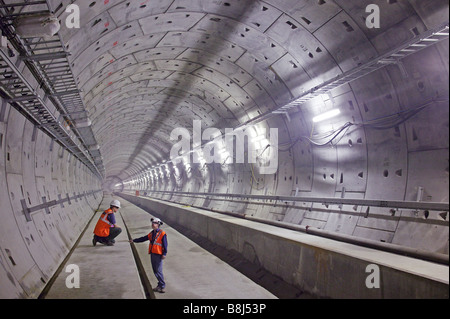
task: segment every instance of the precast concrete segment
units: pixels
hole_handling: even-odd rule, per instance
[[[152,212],[173,225],[182,225],[196,232],[201,236],[220,245],[239,252],[251,261],[258,262],[260,266],[302,289],[319,297],[332,298],[448,298],[449,276],[449,267],[447,266],[341,242],[331,240],[255,222],[236,218],[178,204],[121,193],[120,196]],[[371,289],[366,285],[372,264],[380,269],[380,288]]]
[[[121,214],[115,214],[117,225],[122,228],[122,233],[116,239],[114,246],[106,246],[99,243],[94,247],[92,243],[93,231],[98,220],[102,212],[108,208],[112,198],[106,195],[100,207],[101,207],[88,226],[86,231],[77,246],[57,277],[46,295],[46,299],[144,299],[145,295],[141,283],[139,276],[122,219]],[[77,266],[79,271],[79,288],[73,287],[75,283],[73,265]]]
[[[102,198],[99,181],[92,177],[85,166],[80,164],[76,159],[40,130],[35,130],[34,126],[16,111],[2,100],[0,124],[0,239],[0,298],[37,298],[77,240],[98,206]],[[27,212],[27,208],[39,208]]]
[[[165,222],[162,228],[167,234],[168,240],[168,253],[163,265],[163,270],[166,283],[166,293],[155,293],[156,299],[270,299],[277,299],[274,295],[204,249],[200,247],[177,231]],[[125,200],[120,199],[122,207],[120,213],[132,238],[136,238],[146,235],[151,231],[150,214],[144,210]],[[148,242],[134,244],[153,288],[157,286],[157,281],[153,273],[148,252]]]

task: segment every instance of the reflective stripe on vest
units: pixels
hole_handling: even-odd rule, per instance
[[[148,254],[152,254],[150,253],[162,255],[163,253],[163,247],[162,240],[165,234],[165,232],[161,230],[158,230],[158,233],[157,231],[155,239],[152,245],[151,239],[153,231],[148,234],[148,238],[150,241]]]
[[[112,209],[110,212],[106,211],[103,213],[102,214],[100,218],[103,222],[107,223],[110,227],[113,225],[108,219],[108,216],[112,213]]]
[[[114,212],[110,209],[109,209],[105,211],[104,211],[100,217],[98,221],[94,230],[94,234],[100,237],[108,237],[110,233],[110,228],[114,225],[108,220],[108,216]]]

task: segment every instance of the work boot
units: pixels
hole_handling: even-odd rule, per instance
[[[95,234],[92,240],[92,243],[95,248],[97,241]]]
[[[164,288],[163,288],[159,286],[158,286],[152,290],[155,292],[165,293],[165,292]]]

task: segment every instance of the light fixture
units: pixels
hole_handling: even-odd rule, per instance
[[[23,38],[44,37],[51,37],[58,33],[61,27],[58,19],[55,15],[47,13],[42,14],[28,15],[29,16],[20,17],[13,21],[13,26],[14,24],[16,34]]]
[[[330,111],[317,116],[313,118],[313,122],[316,123],[318,123],[332,118],[337,116],[342,112],[338,109],[334,109]]]
[[[81,120],[77,120],[75,123],[75,126],[77,129],[90,127],[92,124],[91,120],[87,118]]]
[[[251,139],[253,140],[250,140],[254,143],[256,143],[264,140],[265,138],[266,140],[266,136],[264,135],[261,135],[257,136]]]

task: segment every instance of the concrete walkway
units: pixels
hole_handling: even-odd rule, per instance
[[[108,208],[112,198],[105,196],[100,206],[101,210],[92,219],[81,239],[45,297],[47,299],[144,299],[145,295],[129,243],[125,228],[122,227],[122,233],[116,238],[116,242],[114,246],[105,246],[99,243],[94,248],[92,244],[93,231],[98,220],[102,212]],[[80,283],[79,288],[68,288],[66,285],[66,278],[71,283],[75,282],[72,278],[75,273],[68,265],[75,265],[79,267]],[[119,226],[124,225],[120,214],[116,214],[116,221]]]
[[[165,223],[161,228],[167,233],[168,243],[168,253],[163,268],[166,284],[166,294],[155,293],[156,299],[276,299],[275,296],[246,277],[236,270],[173,229]],[[146,235],[151,231],[150,214],[129,202],[120,199],[122,205],[121,214],[132,237],[137,238]],[[148,249],[148,242],[132,244],[135,245],[152,287],[156,287],[157,281],[152,271]]]
[[[156,287],[157,282],[152,270],[148,250],[148,242],[129,244],[128,239],[127,228],[132,238],[140,237],[148,234],[151,230],[150,221],[151,215],[124,199],[118,198],[123,206],[116,215],[117,224],[123,231],[116,239],[115,246],[105,246],[99,243],[94,248],[92,244],[93,230],[102,211],[108,208],[113,197],[105,196],[100,207],[101,211],[96,213],[80,240],[44,298],[51,299],[144,299],[145,294],[133,255],[131,245],[135,245],[138,254],[152,287]],[[276,299],[275,296],[246,277],[236,270],[173,229],[165,223],[162,227],[168,237],[168,255],[164,262],[164,272],[166,284],[166,293],[153,293],[157,299]],[[79,268],[80,288],[68,288],[65,282],[76,283],[73,279],[75,272],[69,265],[75,265]]]

